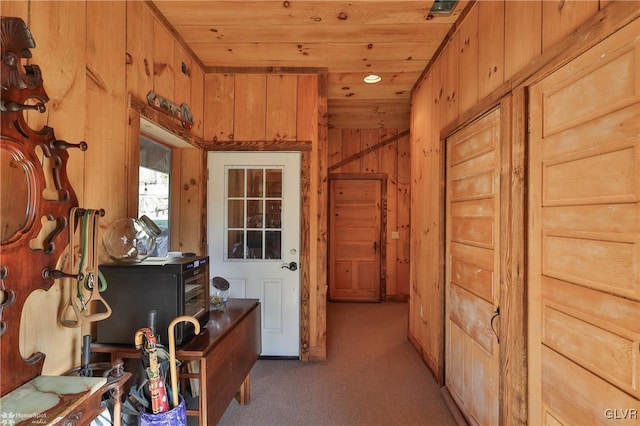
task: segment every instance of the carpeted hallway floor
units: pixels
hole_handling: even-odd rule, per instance
[[[408,305],[403,303],[329,303],[327,310],[327,326],[328,360],[323,362],[302,362],[295,360],[258,360],[251,373],[251,405],[240,406],[234,399],[220,421],[220,425],[264,426],[303,425],[382,425],[398,426],[421,425],[456,425],[448,410],[435,380],[407,339]]]

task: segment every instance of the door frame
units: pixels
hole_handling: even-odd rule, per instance
[[[308,141],[287,142],[275,141],[265,141],[248,144],[235,142],[227,142],[206,147],[205,153],[214,152],[242,151],[249,152],[300,152],[300,193],[300,255],[299,259],[300,281],[300,329],[299,356],[301,360],[308,359],[310,346],[310,251],[311,243],[309,239],[311,222],[310,213],[310,193],[311,189],[310,180],[311,164],[312,142]]]
[[[329,181],[338,180],[380,180],[381,196],[380,229],[380,301],[387,301],[386,288],[386,240],[387,218],[387,189],[388,173],[330,173],[328,176]],[[330,254],[331,243],[328,243],[328,252],[327,275],[329,281],[331,274],[331,252]],[[328,189],[328,208],[330,211],[331,193],[331,183],[329,182]],[[331,216],[328,214],[328,222],[331,222]],[[330,223],[327,223],[327,229],[330,229]],[[330,283],[327,281],[327,287],[330,288]]]

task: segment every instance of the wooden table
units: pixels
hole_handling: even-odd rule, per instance
[[[198,373],[180,372],[180,378],[199,378],[199,410],[187,410],[187,415],[199,416],[199,425],[216,425],[231,401],[237,396],[240,404],[248,404],[250,399],[250,371],[261,353],[261,315],[260,302],[255,299],[230,299],[222,311],[210,310],[210,319],[203,331],[181,347],[176,349],[176,357],[185,364],[189,361],[197,361],[199,365]],[[140,353],[132,346],[94,343],[90,346],[93,353],[109,353],[112,360],[119,358],[138,358]]]

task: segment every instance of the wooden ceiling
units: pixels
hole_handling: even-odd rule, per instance
[[[328,72],[328,107],[330,128],[409,128],[410,96],[411,89],[440,45],[468,1],[460,0],[451,15],[429,15],[433,0],[411,1],[358,0],[344,1],[271,0],[257,1],[176,1],[156,0],[152,2],[204,66],[207,72],[236,67],[261,69],[270,68],[326,68]],[[377,84],[364,84],[363,77],[370,73],[379,74],[383,80]]]

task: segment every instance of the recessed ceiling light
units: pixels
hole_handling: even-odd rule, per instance
[[[370,74],[366,76],[363,78],[364,82],[370,84],[374,84],[379,82],[383,79],[378,75],[374,74]]]

